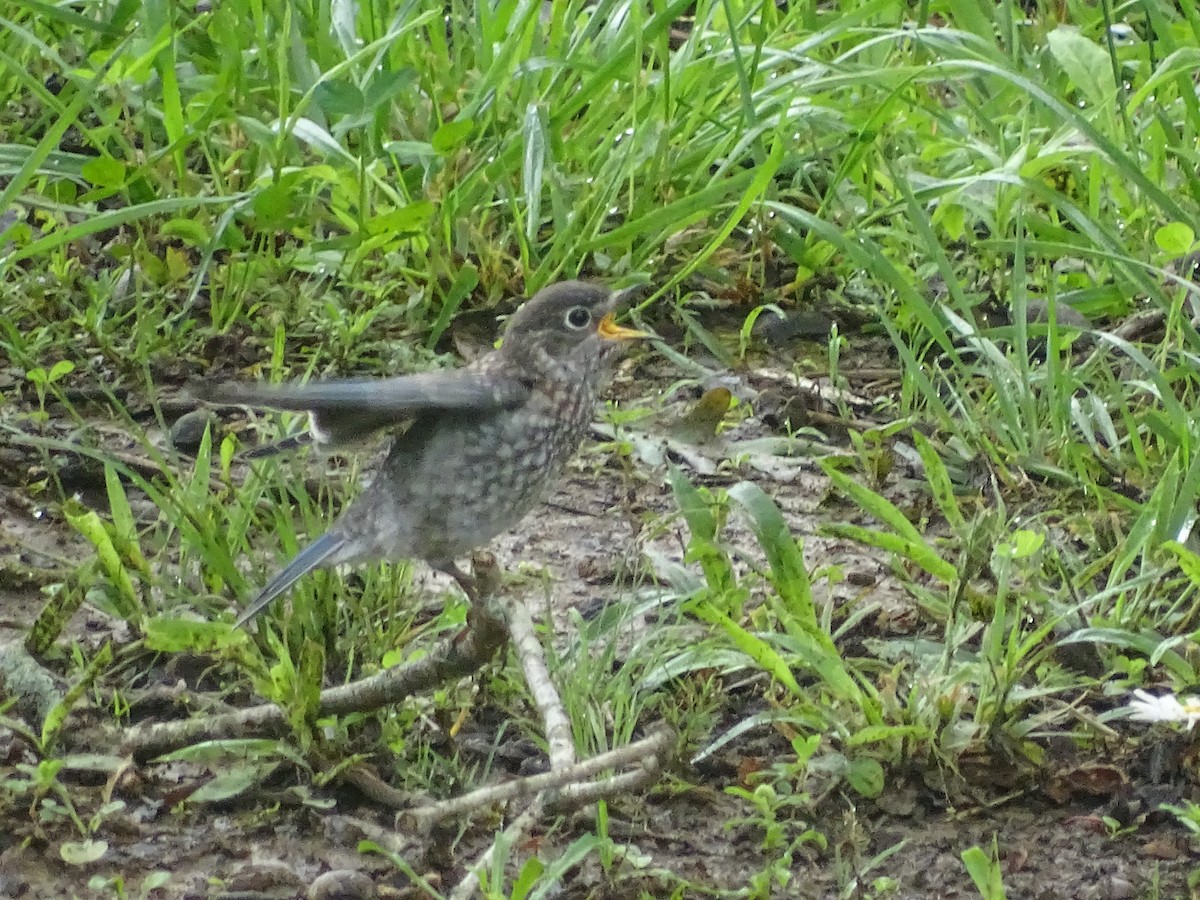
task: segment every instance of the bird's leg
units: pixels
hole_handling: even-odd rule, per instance
[[[433,568],[452,577],[458,584],[473,607],[479,605],[480,599],[475,579],[460,569],[454,560],[436,564]]]
[[[492,609],[488,601],[498,591],[500,584],[500,569],[493,554],[482,550],[472,555],[472,576],[463,572],[453,560],[434,563],[434,568],[454,578],[469,600],[467,619],[468,629],[507,632],[503,617]]]

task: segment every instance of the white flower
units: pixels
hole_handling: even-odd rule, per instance
[[[1131,713],[1130,718],[1135,721],[1158,722],[1166,721],[1186,722],[1189,732],[1200,720],[1200,697],[1188,696],[1181,699],[1170,693],[1157,697],[1143,690],[1135,690],[1133,699],[1128,704]]]

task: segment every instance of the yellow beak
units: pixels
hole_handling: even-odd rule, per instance
[[[645,338],[652,337],[649,333],[621,326],[616,324],[614,313],[610,312],[602,318],[598,326],[598,335],[605,340],[623,340]]]

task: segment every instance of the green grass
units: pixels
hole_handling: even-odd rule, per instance
[[[576,274],[653,287],[638,312],[682,340],[663,352],[690,354],[684,381],[719,361],[762,363],[748,325],[761,306],[858,311],[904,377],[879,403],[875,432],[850,435],[847,454],[825,464],[834,535],[886,558],[916,613],[915,633],[864,637],[872,601],[836,609],[815,598],[844,574],[797,544],[772,499],[751,484],[704,492],[675,477],[679,519],[691,539],[678,582],[622,604],[551,652],[583,751],[604,749],[659,714],[681,725],[688,753],[707,754],[769,726],[792,747],[737,797],[770,837],[754,896],[783,879],[818,801],[780,787],[810,777],[870,798],[907,762],[942,767],[953,794],[961,760],[999,747],[1034,780],[1052,739],[1098,754],[1129,688],[1194,683],[1199,549],[1192,534],[1198,485],[1196,284],[1177,275],[1179,259],[1200,248],[1200,105],[1192,83],[1200,60],[1200,19],[1189,5],[845,2],[835,5],[724,2],[627,4],[539,3],[215,3],[204,12],[153,0],[48,5],[27,0],[0,19],[0,212],[0,348],[19,376],[0,396],[0,436],[52,458],[63,441],[98,448],[97,421],[119,421],[148,456],[167,401],[195,375],[273,378],[399,372],[449,363],[451,324],[511,310],[512,298]],[[458,605],[417,627],[407,569],[306,580],[277,643],[236,641],[214,619],[327,520],[354,473],[337,473],[331,493],[298,489],[288,464],[232,468],[233,439],[214,436],[191,469],[168,458],[154,480],[109,459],[102,516],[72,504],[51,474],[26,488],[98,551],[56,593],[53,605],[68,611],[82,598],[137,626],[151,651],[206,650],[230,683],[289,705],[299,741],[351,746],[353,725],[320,738],[304,716],[316,683],[394,662],[462,620]],[[386,721],[381,739],[410,766],[405,785],[458,784],[477,776],[431,751],[420,723],[465,702],[456,688]],[[1037,300],[1082,311],[1105,330],[1074,351],[1065,323],[1040,324],[1025,312]],[[517,677],[505,668],[488,685],[523,733],[537,733]],[[827,361],[796,363],[807,374],[853,368],[858,334],[831,337]],[[617,648],[631,616],[681,608],[647,641]],[[989,860],[977,854],[971,873],[987,896],[1002,895]],[[726,533],[731,518],[754,536],[749,569]],[[724,692],[728,681],[758,670],[753,704]],[[1150,337],[1113,330],[1134,313],[1156,318]],[[71,677],[88,686],[98,675],[77,647]],[[1081,671],[1063,662],[1064,649],[1083,647],[1096,664]]]

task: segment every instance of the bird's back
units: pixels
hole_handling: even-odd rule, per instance
[[[538,500],[580,443],[591,420],[596,397],[595,379],[583,372],[585,384],[543,383],[532,389],[526,402],[512,409],[420,416],[396,438],[378,474],[333,528],[346,536],[345,548],[332,563],[414,557],[441,564],[463,556],[518,522]]]

